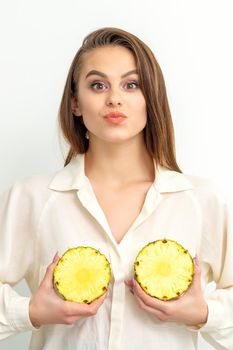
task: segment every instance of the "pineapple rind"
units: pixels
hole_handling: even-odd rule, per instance
[[[169,300],[177,298],[184,294],[191,285],[194,273],[194,267],[193,260],[189,252],[180,244],[173,240],[167,239],[153,241],[149,243],[140,250],[135,260],[134,265],[135,278],[143,290],[149,295],[161,300]],[[169,248],[169,252],[173,259],[171,264],[167,263],[168,258],[166,254],[168,248]]]
[[[79,303],[90,303],[104,294],[108,288],[111,278],[111,270],[109,262],[105,256],[97,250],[91,247],[82,247],[71,248],[66,251],[60,259],[54,270],[54,286],[56,291],[63,299]]]

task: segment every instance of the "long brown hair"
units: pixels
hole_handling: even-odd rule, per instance
[[[169,169],[181,172],[176,160],[175,151],[174,132],[172,120],[168,102],[165,84],[162,72],[158,63],[153,53],[147,45],[134,35],[123,30],[116,28],[107,27],[96,30],[85,37],[81,46],[74,58],[68,74],[59,111],[59,118],[60,126],[64,136],[70,147],[68,154],[65,161],[65,166],[78,154],[87,152],[88,146],[88,140],[85,138],[86,128],[82,121],[82,118],[77,118],[72,114],[71,105],[71,98],[77,94],[77,84],[84,54],[94,49],[108,45],[120,45],[130,50],[136,59],[136,63],[139,75],[141,89],[145,99],[147,108],[147,122],[144,131],[144,138],[147,149],[150,155],[154,158],[156,162],[169,168]]]

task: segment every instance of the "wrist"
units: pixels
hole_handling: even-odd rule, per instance
[[[208,306],[206,302],[204,302],[202,314],[202,316],[199,322],[198,321],[198,325],[202,325],[202,326],[207,322],[208,316]]]
[[[202,308],[199,316],[195,322],[193,323],[187,324],[188,326],[193,327],[196,329],[198,329],[202,327],[206,324],[208,317],[208,306],[206,302],[205,303]]]
[[[35,312],[36,308],[34,306],[33,302],[33,298],[32,296],[29,302],[29,316],[32,326],[36,328],[40,328],[41,325],[38,320],[36,314],[36,310]]]

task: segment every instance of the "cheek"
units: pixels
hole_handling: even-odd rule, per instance
[[[140,106],[141,110],[142,112],[142,110],[146,111],[146,101],[142,93],[140,93],[140,94],[137,98],[137,105]]]
[[[86,95],[81,97],[80,100],[80,107],[82,111],[86,116],[91,115],[98,113],[98,111],[101,105],[101,101],[99,97],[98,99],[98,96],[89,95],[88,92]]]
[[[140,99],[140,103],[138,103],[138,110],[141,115],[142,116],[144,117],[142,118],[146,120],[147,118],[147,108],[146,103],[144,97]]]
[[[79,105],[82,110],[86,110],[86,107],[88,107],[92,100],[92,97],[90,93],[89,89],[88,89],[81,87],[80,88],[79,92],[78,90],[77,98]]]
[[[93,119],[93,115],[95,110],[95,104],[91,101],[87,102],[83,101],[81,101],[80,106],[81,113],[84,119]]]

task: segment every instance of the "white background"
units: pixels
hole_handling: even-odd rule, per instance
[[[233,172],[231,151],[233,147],[232,127],[233,109],[232,105],[233,59],[232,39],[233,29],[233,4],[231,0],[153,0],[148,1],[124,0],[111,1],[107,0],[90,1],[66,0],[6,0],[0,0],[0,165],[0,191],[7,189],[17,179],[36,174],[47,174],[62,167],[66,148],[58,138],[57,113],[67,73],[72,59],[86,34],[98,28],[108,26],[120,27],[137,35],[152,48],[164,73],[175,128],[178,162],[183,172],[212,179],[224,190],[228,197],[233,198],[233,190],[231,182]],[[26,350],[30,334],[26,333],[0,342],[0,350]],[[21,283],[17,290],[24,295],[28,293],[25,284]],[[201,339],[200,350],[213,349]]]

